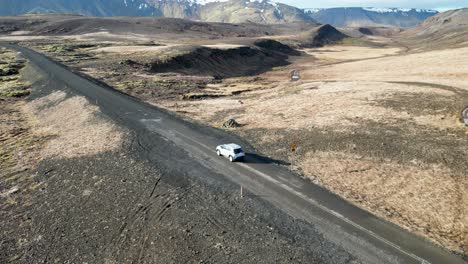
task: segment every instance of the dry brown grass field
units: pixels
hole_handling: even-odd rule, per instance
[[[405,54],[398,48],[380,48],[341,46],[305,50],[310,57],[297,59],[296,64],[261,75],[261,81],[254,81],[244,78],[227,80],[221,84],[211,86],[203,93],[228,95],[223,97],[194,101],[168,101],[160,103],[170,110],[178,111],[192,118],[217,126],[229,118],[233,118],[243,125],[235,131],[251,139],[259,149],[273,156],[280,156],[292,162],[294,168],[300,171],[317,183],[364,208],[408,229],[426,236],[440,244],[466,254],[468,247],[468,161],[468,130],[460,121],[460,111],[468,102],[468,49],[464,48]],[[288,73],[293,69],[301,69],[301,81],[290,83]],[[293,142],[300,147],[296,153],[289,153],[289,146]],[[235,96],[229,96],[239,90],[248,92]]]

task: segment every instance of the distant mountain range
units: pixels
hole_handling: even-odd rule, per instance
[[[312,21],[314,20],[301,9],[280,3],[276,3],[264,0],[231,0],[227,1],[191,0],[22,0],[18,1],[10,0],[0,0],[0,16],[17,15],[29,13],[70,13],[91,16],[150,16],[180,18],[212,22],[221,22],[232,23],[249,22],[269,24],[297,22],[302,21]]]
[[[337,27],[358,26],[389,26],[404,27],[413,26],[436,14],[438,11],[413,9],[392,9],[358,8],[305,9],[301,9],[291,6],[266,0],[152,0],[22,0],[18,1],[10,0],[0,0],[0,16],[17,15],[29,13],[70,13],[91,16],[151,16],[180,18],[212,22],[240,23],[249,22],[267,24],[276,24],[298,22],[312,22],[317,21],[323,24],[330,24]]]
[[[218,1],[205,4],[200,4],[199,8],[199,19],[203,21],[237,23],[243,22],[266,23],[286,23],[308,21],[313,21],[313,19],[301,9],[284,4],[263,0],[230,0],[228,1]]]
[[[412,27],[424,21],[428,18],[438,14],[436,10],[418,9],[384,8],[363,8],[358,7],[354,8],[340,8],[318,9],[305,9],[305,13],[309,14],[314,19],[318,22],[324,24],[330,24],[336,27],[368,27],[383,26],[406,27]]]

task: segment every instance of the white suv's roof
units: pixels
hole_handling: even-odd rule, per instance
[[[225,144],[225,146],[230,148],[233,149],[241,149],[242,147],[236,144],[232,143],[230,144]]]

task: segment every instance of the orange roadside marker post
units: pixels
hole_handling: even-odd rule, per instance
[[[291,151],[294,152],[296,151],[297,147],[298,146],[294,143],[292,143],[290,147],[291,147]]]

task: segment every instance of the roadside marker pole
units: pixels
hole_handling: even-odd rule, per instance
[[[240,191],[240,197],[243,198],[243,187],[241,184],[240,188],[241,186]]]

